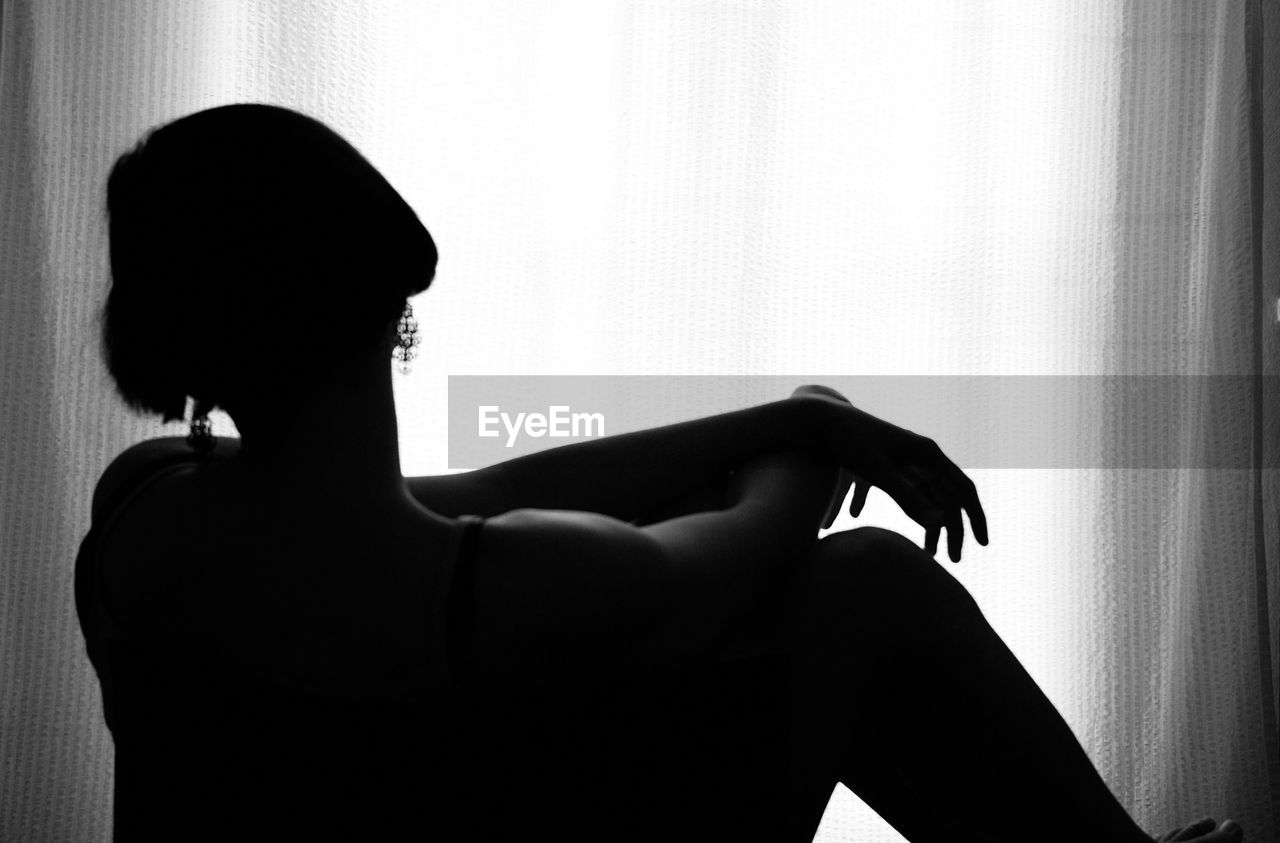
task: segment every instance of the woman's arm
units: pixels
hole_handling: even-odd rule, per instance
[[[823,520],[840,473],[836,466],[804,450],[762,454],[749,460],[731,474],[725,492],[725,508],[747,504],[754,505],[767,515],[771,529],[765,541],[778,541],[777,545],[765,550],[767,555],[793,556],[808,549],[823,526]]]
[[[822,446],[816,439],[822,406],[811,399],[790,398],[750,408],[644,430],[575,443],[512,459],[486,468],[460,474],[406,478],[412,495],[423,505],[445,515],[472,513],[487,517],[518,508],[536,508],[595,512],[634,523],[650,523],[687,512],[722,508],[719,499],[729,472],[753,457],[772,452],[813,450]]]
[[[619,674],[708,662],[717,657],[736,624],[776,590],[799,557],[813,544],[838,473],[803,452],[760,455],[741,466],[727,484],[723,508],[681,516],[641,527],[593,512],[519,508],[488,520],[481,535],[475,585],[476,609],[469,678],[476,686],[530,685],[562,675]]]
[[[560,447],[450,478],[410,478],[408,487],[421,503],[446,515],[467,513],[490,516],[522,507],[593,512],[631,523],[652,523],[654,511],[663,512],[695,492],[713,497],[728,471],[761,454],[800,450],[846,471],[833,491],[824,525],[829,527],[852,477],[858,484],[850,510],[856,514],[870,486],[881,488],[926,531],[925,548],[933,556],[944,528],[951,560],[960,560],[964,533],[962,512],[968,513],[977,541],[985,545],[988,539],[984,512],[972,481],[930,439],[866,413],[826,388],[801,387],[792,398],[716,416]]]

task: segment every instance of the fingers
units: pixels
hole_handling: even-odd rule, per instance
[[[960,488],[964,508],[968,514],[969,519],[975,538],[981,545],[986,546],[988,542],[987,524],[984,511],[979,500],[976,487],[966,475],[960,473],[959,478],[962,482]]]
[[[942,528],[947,524],[945,508],[934,488],[920,471],[907,467],[899,477],[900,482],[885,488],[911,518],[924,527],[926,532],[923,550],[931,556],[936,556]]]
[[[964,539],[964,528],[962,518],[962,511],[970,507],[970,501],[976,502],[976,490],[970,495],[973,485],[970,480],[957,470],[961,482],[958,490],[954,482],[946,483],[948,505],[944,511],[944,524],[947,530],[949,556],[954,563],[960,561]],[[979,505],[976,510],[970,509],[970,523],[979,542],[986,545],[986,529],[985,518]]]
[[[945,486],[948,493],[947,501],[956,501],[960,507],[966,511],[975,537],[980,544],[986,546],[988,542],[988,537],[986,517],[978,496],[976,487],[970,478],[944,454],[936,443],[930,440],[927,449],[934,459],[941,484]]]
[[[870,487],[870,485],[861,479],[855,478],[854,493],[850,504],[849,511],[850,516],[855,518],[860,515],[865,505]]]
[[[964,536],[964,532],[961,517],[961,512],[959,508],[946,509],[945,522],[948,538],[948,551],[949,557],[953,563],[959,563]]]
[[[925,551],[931,555],[935,554],[942,522],[941,510],[915,472],[908,469],[901,474],[889,478],[880,486],[901,508],[908,516],[926,529]]]
[[[940,535],[940,527],[936,526],[926,527],[925,551],[931,556],[936,556],[938,542]]]
[[[926,529],[924,550],[935,558],[942,530],[946,530],[948,538],[948,555],[952,562],[960,562],[964,541],[964,522],[963,513],[967,513],[975,537],[984,547],[989,541],[987,521],[974,484],[956,465],[949,460],[932,440],[917,440],[915,456],[919,462],[900,466],[894,482],[881,484],[911,518]],[[857,517],[863,509],[870,485],[855,476],[854,494],[849,509],[851,516]]]
[[[946,529],[948,539],[947,552],[952,562],[959,562],[961,558],[964,535],[964,530],[959,509],[954,508],[946,510],[934,509],[934,513],[926,525],[925,551],[936,557],[942,529]]]
[[[941,530],[946,528],[948,539],[948,556],[954,562],[959,562],[963,543],[964,530],[957,496],[948,484],[931,480],[921,472],[909,471],[911,485],[923,504],[923,520],[916,519],[926,527],[925,551],[932,556],[936,556]]]

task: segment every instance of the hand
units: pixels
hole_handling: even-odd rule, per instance
[[[988,544],[986,520],[974,484],[941,450],[936,442],[859,410],[835,390],[813,385],[797,389],[792,397],[818,402],[817,447],[849,472],[857,487],[850,508],[851,516],[860,513],[870,486],[878,486],[893,498],[908,516],[926,529],[925,551],[935,556],[942,528],[947,529],[949,557],[956,563],[960,560],[963,542],[962,508],[967,513],[976,539],[983,545]],[[836,492],[847,491],[847,485],[840,485]]]

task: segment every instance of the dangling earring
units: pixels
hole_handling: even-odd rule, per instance
[[[190,431],[186,443],[202,457],[208,457],[217,445],[212,433],[212,426],[208,416],[208,408],[201,402],[196,400],[193,407],[193,415],[190,425]]]
[[[418,335],[418,324],[414,318],[411,303],[406,302],[405,310],[397,326],[398,339],[396,347],[393,351],[393,358],[400,362],[399,370],[402,375],[408,375],[410,370],[409,364],[416,356],[416,349],[420,343]]]

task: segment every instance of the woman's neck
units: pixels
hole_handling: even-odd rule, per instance
[[[238,409],[231,414],[242,437],[238,451],[227,463],[248,477],[275,487],[283,483],[294,495],[338,498],[355,507],[367,502],[381,506],[409,494],[400,468],[398,430],[389,360],[378,354],[351,361],[333,379],[271,407]]]

